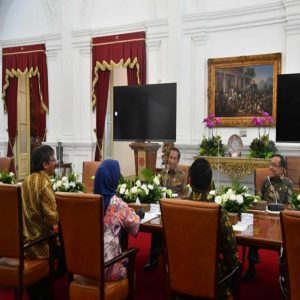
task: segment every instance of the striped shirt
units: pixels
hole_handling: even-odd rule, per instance
[[[23,223],[23,234],[25,243],[36,239],[50,232],[53,226],[57,224],[58,220],[58,215],[54,192],[53,193],[51,182],[49,176],[42,171],[30,174],[24,181],[22,187],[22,201]],[[47,242],[43,243],[40,243],[26,250],[25,255],[28,258],[47,258],[49,255],[49,251]]]

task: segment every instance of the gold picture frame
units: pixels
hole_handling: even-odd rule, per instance
[[[277,76],[281,71],[281,53],[274,53],[270,54],[233,57],[224,58],[208,59],[208,112],[220,118],[220,127],[254,127],[250,120],[255,116],[261,116],[262,111],[268,112],[273,118],[275,127],[276,119]]]

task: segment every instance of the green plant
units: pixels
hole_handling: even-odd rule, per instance
[[[241,186],[238,181],[233,181],[232,186],[230,187],[226,187],[222,186],[218,189],[209,191],[208,200],[212,200],[217,203],[223,206],[227,212],[236,213],[246,212],[248,208],[252,205],[253,202],[256,202],[261,200],[260,196],[256,196],[249,194],[249,189],[245,186]]]
[[[258,130],[258,138],[254,138],[250,145],[250,152],[249,157],[254,158],[261,158],[265,159],[269,158],[278,151],[277,150],[275,143],[271,140],[269,138],[269,134],[270,128],[274,123],[273,119],[267,112],[263,112],[261,117],[253,117],[251,121],[252,123],[253,124],[257,126]],[[261,131],[262,127],[264,129],[264,133],[265,134],[261,135]],[[268,130],[267,134],[266,130]]]
[[[200,149],[199,154],[202,156],[223,156],[225,155],[224,146],[223,144],[220,136],[214,136],[211,138],[203,137],[203,139],[200,145]]]
[[[135,202],[138,198],[141,203],[155,203],[161,198],[165,196],[168,197],[172,197],[172,192],[171,190],[161,186],[160,181],[160,175],[155,175],[152,170],[146,168],[142,170],[143,179],[136,178],[135,180],[127,180],[123,177],[121,177],[117,190],[117,196],[123,199],[125,202],[130,203]]]
[[[12,172],[2,171],[4,172],[0,172],[0,183],[10,184],[14,184],[15,182],[15,174]]]
[[[296,210],[300,210],[300,192],[294,192],[292,195],[291,203],[292,209]]]

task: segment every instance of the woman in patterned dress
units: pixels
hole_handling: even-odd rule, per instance
[[[104,216],[103,220],[104,224],[104,260],[105,262],[121,254],[120,237],[121,231],[124,230],[136,237],[138,232],[140,223],[140,217],[120,198],[116,196],[116,191],[118,186],[120,175],[120,167],[118,161],[109,159],[102,162],[96,173],[94,183],[94,193],[103,195],[104,202]],[[123,260],[105,269],[105,280],[113,280],[111,281],[119,280],[127,276],[126,264],[127,260]]]

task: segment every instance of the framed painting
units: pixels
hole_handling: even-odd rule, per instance
[[[281,53],[235,57],[208,59],[208,112],[220,118],[221,121],[219,126],[224,127],[249,127],[256,126],[251,123],[252,116],[261,116],[262,112],[268,112],[273,118],[275,127],[276,119],[277,76],[281,71]]]

